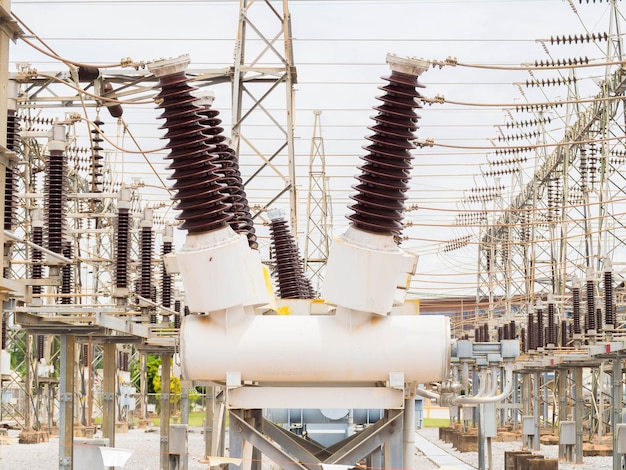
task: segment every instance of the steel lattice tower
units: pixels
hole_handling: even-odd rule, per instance
[[[326,173],[326,160],[323,139],[321,129],[321,111],[315,110],[314,122],[309,164],[309,181],[308,185],[306,234],[304,250],[304,263],[305,271],[310,275],[311,283],[317,292],[323,280],[323,272],[328,256],[331,235],[329,221],[332,220],[330,195]]]

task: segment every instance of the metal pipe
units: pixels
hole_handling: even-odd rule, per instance
[[[500,394],[485,396],[458,397],[450,400],[450,403],[454,405],[479,404],[499,402],[507,397],[511,392],[513,388],[513,363],[505,363],[504,370],[506,375],[504,388]]]
[[[43,247],[21,237],[9,231],[4,230],[4,236],[25,244],[30,247],[34,248],[46,254],[51,257],[56,259],[64,263],[71,264],[74,262],[72,260],[60,254]]]
[[[403,430],[403,468],[408,469],[413,469],[415,465],[415,395],[411,394],[404,401]]]

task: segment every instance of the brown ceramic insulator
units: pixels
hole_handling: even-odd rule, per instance
[[[310,291],[299,255],[296,243],[288,228],[286,221],[280,218],[276,218],[270,221],[270,233],[272,245],[276,263],[275,273],[278,285],[280,298],[311,298]]]
[[[82,366],[86,368],[87,367],[89,367],[89,345],[87,344],[83,344],[82,347]]]
[[[204,118],[198,114],[199,108],[193,103],[197,99],[190,93],[195,89],[188,84],[188,78],[183,72],[160,77],[159,82],[161,90],[156,99],[164,110],[160,117],[166,120],[162,128],[168,130],[163,139],[170,139],[166,147],[171,150],[167,158],[172,160],[169,169],[174,170],[170,179],[175,180],[172,189],[176,190],[175,199],[179,201],[175,209],[182,211],[178,218],[185,221],[179,226],[192,234],[205,232],[225,227],[233,215],[228,213],[227,196],[223,194],[219,178],[215,171],[218,167],[212,163],[216,156],[211,153],[215,148],[207,143],[208,136],[203,133],[204,127],[201,123]]]
[[[413,109],[421,107],[417,100],[420,96],[415,87],[421,86],[418,82],[417,77],[393,71],[390,77],[382,77],[390,83],[380,88],[385,94],[377,98],[384,103],[374,108],[379,114],[372,118],[377,124],[368,128],[376,133],[366,138],[372,143],[365,147],[370,153],[362,157],[366,164],[359,166],[361,174],[355,178],[360,182],[352,187],[358,192],[350,197],[357,202],[349,207],[354,213],[347,216],[355,227],[367,231],[385,234],[399,234],[402,228],[405,194],[409,187],[411,164],[410,150],[414,148],[413,139],[419,117]]]
[[[596,330],[597,332],[601,332],[603,328],[602,315],[602,310],[601,308],[597,308],[595,313],[596,317]]]
[[[4,230],[12,231],[14,225],[16,208],[15,199],[15,186],[14,173],[11,167],[7,165],[5,172],[5,192],[4,199],[5,203],[4,210]],[[20,121],[14,110],[8,110],[7,115],[7,144],[6,146],[9,151],[17,151],[18,145]]]
[[[61,285],[61,293],[65,295],[63,295],[60,300],[61,304],[71,304],[73,299],[66,294],[72,294],[73,278],[73,266],[70,264],[65,264],[61,269],[62,284]],[[66,258],[71,259],[72,257],[72,247],[70,243],[66,242],[63,245],[63,254]]]
[[[99,153],[104,150],[101,144],[104,140],[100,134],[102,126],[105,123],[98,118],[93,121],[97,128],[91,130],[92,136],[92,145],[91,150],[92,150],[90,170],[91,176],[91,193],[97,193],[102,192],[103,182],[103,173],[102,171],[103,165],[102,161],[104,157]]]
[[[37,335],[36,340],[36,354],[37,360],[41,361],[44,358],[45,354],[45,336],[43,335]]]
[[[503,340],[508,339],[505,335],[502,326],[498,326],[497,331],[497,341],[500,342]]]
[[[483,326],[483,336],[484,342],[489,342],[491,338],[490,337],[489,331],[489,327],[487,323],[484,323]]]
[[[139,287],[138,291],[140,296],[147,299],[151,299],[151,293],[152,281],[151,276],[152,272],[152,268],[151,264],[153,251],[153,233],[151,227],[142,227],[140,234],[140,259],[141,263],[140,272],[141,274]]]
[[[536,347],[536,342],[534,314],[530,311],[528,314],[527,328],[528,344],[528,351],[536,350],[537,346]]]
[[[161,291],[161,302],[163,306],[169,308],[171,305],[172,298],[171,297],[172,291],[171,287],[172,283],[171,275],[167,273],[164,262],[163,261],[161,266],[162,270],[161,277],[162,282]],[[172,252],[172,241],[167,241],[163,243],[162,248],[162,252],[163,256],[164,256]]]
[[[561,343],[561,347],[567,347],[568,343],[568,325],[566,320],[562,320],[561,322],[560,333]]]
[[[115,264],[115,287],[120,288],[128,288],[128,265],[130,253],[130,245],[129,241],[130,233],[130,216],[129,209],[125,208],[120,208],[118,211],[115,230],[116,251]]]
[[[587,313],[585,318],[586,330],[596,330],[595,313],[595,297],[594,284],[593,280],[587,280],[586,283],[587,305]]]
[[[543,348],[545,345],[544,322],[544,314],[543,309],[536,309],[536,348]]]
[[[127,372],[129,371],[129,353],[127,352],[122,352],[121,357],[121,370]]]
[[[0,349],[2,350],[6,350],[7,344],[7,321],[4,316],[5,315],[0,315],[0,322],[1,326],[0,335]]]
[[[66,175],[66,157],[63,151],[52,150],[47,160],[47,171],[45,189],[45,200],[44,204],[45,216],[45,225],[47,228],[47,248],[56,253],[62,253],[65,228]]]
[[[514,320],[511,320],[509,324],[509,339],[513,339],[512,340],[516,338],[516,324]]]
[[[43,269],[42,261],[43,259],[43,253],[39,250],[33,248],[32,254],[32,258],[33,262],[31,270],[31,277],[34,279],[42,279]],[[32,241],[39,246],[43,246],[43,227],[39,226],[34,226],[32,233]],[[38,285],[33,285],[32,290],[33,294],[42,294],[42,286]]]
[[[78,77],[80,82],[91,82],[97,79],[100,75],[100,71],[98,68],[89,66],[82,65],[78,67]]]
[[[520,340],[522,344],[522,351],[526,354],[529,350],[526,332],[526,329],[522,327],[520,330]]]
[[[580,319],[581,321],[580,298],[580,288],[574,287],[572,290],[573,314],[573,333],[577,335],[582,333]]]
[[[219,111],[208,106],[202,106],[198,112],[204,118],[201,123],[205,126],[203,133],[209,137],[209,144],[215,146],[214,153],[218,156],[214,163],[220,167],[215,171],[221,175],[219,182],[224,185],[223,191],[230,198],[226,201],[231,205],[227,212],[233,215],[228,225],[237,233],[246,235],[250,247],[254,249],[258,248],[258,244],[251,214],[239,168],[239,164],[234,150],[225,143],[225,138],[222,134],[224,129],[220,126],[221,120],[217,118]]]
[[[604,290],[605,312],[605,324],[610,328],[615,328],[615,319],[613,311],[614,298],[613,295],[613,276],[612,271],[604,271]]]
[[[481,339],[482,331],[480,328],[475,328],[474,335],[474,339],[476,343],[478,343],[482,342],[482,337]]]
[[[554,303],[548,303],[548,314],[547,333],[546,344],[550,344],[555,345],[557,344],[556,337],[556,332],[555,311],[555,307]]]
[[[123,114],[123,108],[118,102],[117,98],[112,98],[108,97],[111,99],[106,101],[105,105],[110,115],[114,118],[120,118]],[[104,82],[104,94],[106,95],[113,94],[114,90],[113,86],[108,82]]]
[[[179,300],[175,300],[174,303],[174,309],[177,313],[174,317],[174,328],[180,328],[181,324],[181,301]]]

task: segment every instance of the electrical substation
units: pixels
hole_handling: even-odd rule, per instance
[[[413,469],[422,438],[416,435],[428,408],[446,416],[437,438],[477,457],[476,466],[456,461],[457,468],[492,469],[499,458],[507,469],[554,469],[599,456],[610,458],[613,470],[624,469],[626,446],[624,363],[626,355],[626,203],[626,73],[621,28],[624,22],[619,1],[567,1],[561,6],[586,27],[535,39],[543,56],[508,65],[465,63],[460,57],[424,58],[396,53],[393,40],[377,61],[386,72],[365,77],[370,118],[360,132],[368,135],[350,152],[358,158],[333,158],[322,136],[324,108],[314,108],[307,133],[297,132],[297,87],[308,85],[295,59],[291,9],[299,0],[215,2],[237,4],[233,64],[209,68],[183,49],[172,57],[126,57],[112,63],[94,53],[88,63],[55,50],[29,26],[29,18],[15,15],[10,0],[0,0],[0,175],[3,252],[0,371],[0,467],[4,445],[39,445],[58,439],[55,469],[111,468],[128,451],[117,447],[116,436],[149,427],[159,435],[159,469],[189,469],[190,413],[202,415],[203,465],[259,470],[265,465],[294,470],[366,468]],[[439,91],[442,76],[461,81],[477,71],[515,75],[516,100],[472,103],[472,98]],[[417,188],[428,184],[423,161],[452,156],[452,152],[480,153],[472,187],[458,189],[457,175],[466,163],[446,164],[449,199],[428,199]],[[446,130],[451,114],[473,108],[495,110],[502,115],[489,142],[460,144]],[[19,44],[53,61],[37,67],[12,54]],[[471,289],[432,288],[449,270]],[[518,443],[516,450],[495,457],[492,446],[505,439]],[[602,10],[605,16],[588,28],[584,16]],[[311,142],[306,156],[298,148],[298,139]],[[427,39],[415,53],[427,55]],[[457,272],[462,260],[474,268]]]

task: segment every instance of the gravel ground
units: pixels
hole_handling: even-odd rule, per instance
[[[49,443],[0,445],[0,469],[19,469],[58,470],[59,438],[51,438]],[[132,455],[124,466],[123,470],[159,470],[159,455],[160,443],[158,428],[134,429],[127,433],[116,435],[116,447],[132,450]],[[209,469],[208,465],[199,463],[204,457],[204,438],[200,428],[191,427],[188,435],[189,457],[189,470]],[[451,445],[439,440],[437,428],[418,429],[420,435],[460,460],[476,468],[478,464],[478,456],[476,452],[460,453],[453,449]],[[612,470],[612,457],[585,457],[583,465],[570,464],[563,462],[559,463],[559,470]],[[522,446],[521,442],[492,442],[493,470],[504,470],[504,452],[508,450],[521,450]],[[416,450],[414,468],[420,470],[432,470],[440,468],[418,450]],[[558,458],[558,446],[550,446],[542,445],[539,453],[548,458]],[[8,436],[17,436],[18,431],[10,431]],[[276,466],[268,464],[268,469]]]

